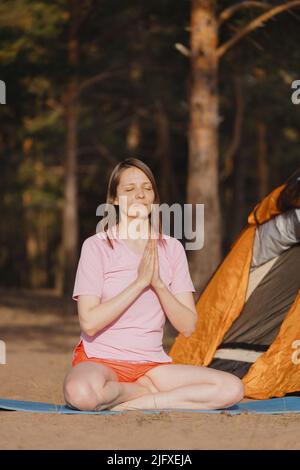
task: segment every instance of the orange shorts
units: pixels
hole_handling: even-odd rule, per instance
[[[139,377],[143,376],[149,370],[160,365],[172,364],[172,362],[156,362],[134,363],[129,362],[125,361],[113,361],[108,359],[92,357],[88,358],[86,354],[84,349],[82,339],[79,344],[75,348],[73,352],[72,359],[72,365],[73,367],[81,362],[86,361],[101,363],[112,369],[116,373],[118,377],[118,381],[123,382],[132,382],[136,381]]]

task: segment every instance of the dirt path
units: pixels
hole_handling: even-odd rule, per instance
[[[146,415],[141,412],[132,411],[121,415],[100,416],[52,415],[21,412],[0,411],[0,449],[7,449],[252,449],[300,449],[300,415],[251,416],[247,415],[231,416],[175,412],[156,415]],[[76,316],[64,314],[66,308],[60,299],[45,293],[31,294],[17,292],[5,293],[2,290],[0,310],[0,338],[6,342],[7,350],[7,365],[0,365],[0,397],[7,398],[57,403],[63,403],[62,385],[63,379],[70,365],[72,350],[79,336],[79,329]],[[169,342],[166,337],[165,346],[167,352]]]

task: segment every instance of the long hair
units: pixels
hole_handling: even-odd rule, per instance
[[[153,174],[150,168],[143,162],[139,159],[132,157],[124,160],[117,164],[114,168],[111,174],[108,185],[106,200],[106,204],[110,204],[114,206],[115,211],[116,215],[116,223],[119,224],[120,217],[119,206],[114,204],[114,200],[116,199],[117,195],[117,188],[119,184],[122,172],[126,169],[131,168],[137,168],[142,171],[149,179],[152,185],[154,193],[154,199],[153,204],[160,204],[160,199],[158,191],[156,182]],[[100,221],[100,226],[102,225],[102,230],[106,233],[106,237],[109,244],[112,249],[113,245],[107,231],[109,227],[110,222],[109,211],[108,213],[108,223],[104,225]],[[158,227],[158,242],[165,243],[162,237],[162,229],[161,212],[159,212]],[[151,211],[148,216],[150,226],[151,228]]]
[[[300,167],[287,179],[285,186],[281,192],[278,198],[277,203],[277,207],[281,212],[285,212],[291,209],[300,208]]]

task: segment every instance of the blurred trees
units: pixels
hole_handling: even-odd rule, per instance
[[[80,245],[85,238],[94,233],[98,221],[95,215],[97,206],[105,201],[108,179],[114,164],[128,156],[138,156],[151,166],[158,181],[162,201],[167,203],[204,202],[211,219],[206,236],[216,254],[200,261],[200,253],[189,253],[192,276],[199,290],[246,220],[247,213],[265,193],[283,181],[299,164],[299,107],[291,103],[291,81],[298,78],[299,51],[298,46],[300,10],[283,13],[256,30],[228,50],[219,65],[205,54],[207,61],[199,61],[198,85],[189,69],[189,60],[178,52],[174,45],[189,43],[191,1],[155,0],[144,2],[130,0],[59,0],[54,2],[7,0],[0,3],[0,79],[6,82],[8,104],[0,106],[0,199],[2,219],[0,234],[2,245],[0,264],[2,286],[53,288],[71,294]],[[206,101],[208,113],[191,116],[191,122],[203,121],[206,137],[199,140],[199,149],[192,145],[188,157],[188,138],[192,139],[193,126],[188,127],[189,115],[196,85],[202,94],[204,82],[211,87]],[[264,11],[246,7],[223,23],[211,44],[227,44],[237,31]],[[236,2],[222,1],[216,6],[216,17],[226,10]],[[215,68],[218,80],[200,71],[208,66]],[[213,120],[214,137],[206,126]],[[217,28],[213,21],[209,26],[211,33]],[[206,53],[213,45],[204,44]],[[196,151],[198,160],[190,160]],[[200,42],[211,38],[208,33]],[[220,193],[220,209],[217,202]]]
[[[234,46],[242,39],[278,15],[294,7],[300,7],[300,1],[282,2],[276,5],[258,1],[241,1],[228,6],[224,4],[224,8],[217,12],[217,5],[222,9],[222,3],[215,0],[193,0],[191,10],[190,33],[190,51],[181,45],[181,50],[190,57],[191,73],[189,136],[189,168],[187,184],[187,202],[194,205],[200,202],[204,204],[204,249],[192,251],[191,256],[191,268],[197,288],[202,290],[222,259],[221,252],[222,240],[220,203],[219,202],[219,96],[218,81],[219,65],[225,53]],[[266,146],[266,127],[262,119],[258,117],[256,125],[258,134],[257,161],[256,167],[259,175],[259,200],[267,193],[268,187],[267,183]],[[225,159],[226,171],[231,167],[233,159],[238,149],[241,133],[241,114],[243,101],[241,80],[237,77],[233,77],[235,84],[237,112],[236,116],[234,137]],[[236,210],[235,229],[239,229],[242,224],[243,202],[245,196],[242,182],[245,174],[245,167],[244,160],[236,160]],[[219,42],[219,35],[222,27],[238,13],[245,10],[264,10],[249,21],[243,18],[240,26],[231,28],[234,32],[230,38]]]

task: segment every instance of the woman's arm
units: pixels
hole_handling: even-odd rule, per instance
[[[101,303],[101,299],[97,296],[89,295],[78,295],[78,313],[81,329],[87,336],[93,336],[102,329],[121,315],[124,311],[140,294],[145,287],[144,283],[137,279],[120,293],[106,302]]]
[[[165,285],[160,286],[162,287],[155,287],[155,290],[159,298],[165,312],[167,316],[174,328],[188,338],[195,330],[198,316],[192,292],[184,292],[173,294],[169,291]]]
[[[195,330],[198,315],[196,309],[192,291],[195,291],[189,272],[187,260],[184,249],[180,242],[174,240],[174,250],[172,254],[173,261],[175,261],[175,266],[173,266],[173,273],[171,287],[171,293],[160,277],[159,262],[156,242],[153,247],[154,254],[154,269],[151,284],[157,294],[167,316],[174,327],[185,336],[190,336]]]
[[[124,311],[140,294],[150,283],[154,264],[154,254],[150,250],[151,244],[149,239],[144,251],[143,255],[138,268],[138,275],[135,281],[128,286],[122,292],[106,302],[101,303],[101,296],[78,294],[78,312],[80,325],[83,332],[89,336],[93,336],[102,329],[120,316]],[[91,283],[97,276],[97,272],[94,268],[90,277],[90,274],[93,266],[91,257],[85,267],[85,279],[90,279]],[[96,285],[94,288],[96,293]]]

